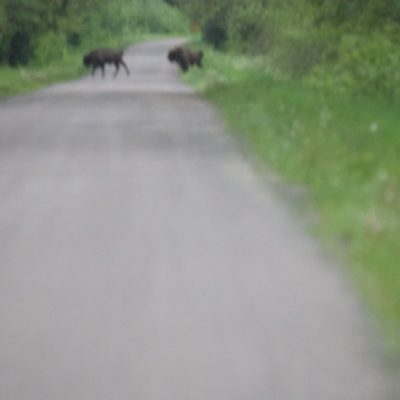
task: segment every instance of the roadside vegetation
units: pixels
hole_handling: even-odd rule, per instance
[[[192,30],[199,29],[203,41],[196,43],[206,49],[203,70],[193,69],[185,77],[217,104],[239,137],[287,182],[304,186],[309,192],[310,204],[318,210],[316,228],[330,249],[339,251],[372,309],[378,315],[394,343],[400,343],[400,265],[400,164],[398,160],[400,150],[400,0],[246,0],[65,0],[0,0],[0,97],[32,89],[58,80],[73,78],[83,73],[82,54],[93,48],[107,46],[121,47],[150,35],[181,34],[186,32],[188,19],[192,20]]]
[[[33,89],[56,81],[75,78],[83,73],[82,54],[94,48],[112,46],[120,48],[138,40],[142,40],[150,35],[181,34],[187,31],[187,21],[180,11],[161,0],[0,0],[0,97]]]
[[[198,22],[204,40],[193,44],[205,48],[204,71],[193,68],[184,78],[216,103],[236,134],[272,169],[286,182],[308,188],[310,206],[317,210],[318,216],[314,228],[327,247],[343,260],[371,309],[381,321],[391,343],[400,351],[400,326],[400,185],[400,1],[355,0],[350,2],[346,0],[250,0],[245,3],[236,0],[212,2],[192,0],[183,2],[170,0]]]

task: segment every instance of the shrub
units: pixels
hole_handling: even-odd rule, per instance
[[[334,39],[324,35],[320,32],[312,32],[314,33],[300,34],[285,37],[281,35],[277,41],[272,57],[274,65],[288,76],[300,78],[305,76],[318,65],[332,58],[335,53],[335,44]]]
[[[6,57],[7,46],[6,33],[6,29],[7,21],[5,13],[4,6],[3,2],[0,0],[0,63],[4,61]]]
[[[244,4],[242,3],[231,10],[227,24],[227,34],[229,42],[229,47],[237,51],[254,55],[263,54],[267,53],[270,48],[273,44],[275,39],[275,27],[272,21],[267,21],[263,5],[257,1]]]
[[[226,24],[222,19],[217,17],[212,19],[207,20],[203,26],[203,35],[205,40],[212,45],[215,49],[223,49],[225,46],[227,41]]]
[[[66,39],[64,35],[52,32],[48,32],[38,38],[35,48],[35,54],[34,58],[36,64],[41,66],[46,65],[54,61],[61,61],[64,57],[67,50],[66,47]]]
[[[11,37],[9,41],[8,56],[8,61],[11,66],[15,66],[20,64],[25,65],[30,61],[33,55],[34,51],[33,44],[30,35],[26,32],[20,31],[16,31]]]
[[[337,59],[333,65],[329,64],[324,64],[315,68],[313,72],[308,79],[310,83],[319,88],[366,95],[378,95],[393,98],[400,96],[400,48],[387,36],[378,32],[366,36],[352,34],[343,36],[338,49]]]

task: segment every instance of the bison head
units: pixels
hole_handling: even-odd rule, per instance
[[[178,54],[179,49],[173,48],[175,49],[171,49],[168,53],[168,58],[170,62],[173,62],[177,60]]]

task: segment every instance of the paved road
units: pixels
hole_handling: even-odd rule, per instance
[[[132,46],[125,56],[133,74],[127,78],[122,70],[117,78],[88,77],[0,103],[0,400],[384,400],[387,385],[371,325],[338,268],[327,262],[280,202],[244,160],[213,109],[179,81],[175,66],[166,61],[165,55],[171,40]]]

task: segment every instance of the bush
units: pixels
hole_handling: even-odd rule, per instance
[[[331,39],[327,39],[321,34],[316,34],[312,34],[284,37],[280,37],[275,47],[272,61],[276,67],[289,76],[294,77],[301,78],[305,76],[317,65],[332,57],[335,51],[335,47]]]
[[[61,61],[65,56],[67,50],[66,45],[66,39],[64,35],[52,32],[48,32],[38,38],[35,48],[35,54],[34,58],[37,65],[43,66],[55,61]]]
[[[254,1],[249,3],[239,5],[230,11],[227,26],[227,34],[229,41],[229,47],[237,51],[253,55],[264,54],[268,52],[275,40],[276,31],[274,25],[271,21],[267,21],[263,5],[259,2]]]
[[[34,51],[33,44],[30,35],[26,32],[16,31],[11,37],[9,41],[8,56],[8,62],[11,66],[22,65],[26,65],[31,59],[33,55]]]
[[[203,26],[202,31],[203,29],[203,34],[205,41],[211,44],[214,48],[222,50],[226,46],[227,38],[226,26],[225,21],[221,20],[221,19],[217,17],[207,21]]]
[[[400,96],[400,47],[383,34],[376,32],[367,36],[355,35],[347,35],[343,36],[338,49],[337,59],[333,65],[327,64],[316,67],[308,79],[310,83],[319,88],[366,95],[377,95],[395,98]]]
[[[5,13],[4,6],[3,2],[0,0],[0,63],[1,63],[5,60],[6,56],[7,48],[6,31],[6,27],[7,21]]]
[[[187,21],[175,8],[168,6],[165,2],[160,0],[161,1],[146,2],[141,4],[140,12],[137,18],[143,27],[145,32],[152,32],[169,33],[184,32],[188,29],[188,25]]]

